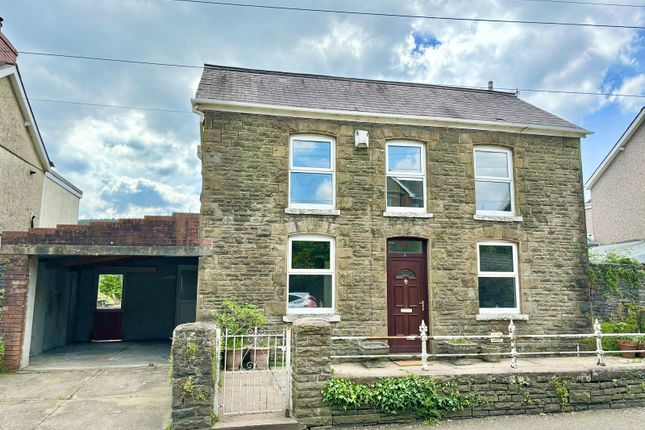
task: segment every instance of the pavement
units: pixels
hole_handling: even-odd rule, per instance
[[[643,430],[645,420],[645,408],[635,408],[631,409],[612,409],[585,411],[581,412],[539,415],[505,416],[463,420],[445,421],[437,425],[427,425],[423,424],[405,425],[401,424],[376,426],[370,426],[370,430],[489,430],[507,430],[511,429],[532,430],[616,430]],[[363,430],[367,427],[352,427],[346,429]]]
[[[109,429],[156,430],[164,429],[170,417],[171,390],[169,380],[168,344],[114,344],[73,345],[36,357],[32,361],[33,365],[20,372],[0,374],[0,430],[84,430],[88,429],[97,430]]]

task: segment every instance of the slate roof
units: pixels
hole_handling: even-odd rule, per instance
[[[523,124],[542,127],[561,128],[583,134],[586,130],[530,104],[507,92],[413,83],[362,79],[249,69],[211,65],[206,64],[196,94],[196,100],[210,100],[349,112],[454,119],[474,121],[487,121],[501,124]]]

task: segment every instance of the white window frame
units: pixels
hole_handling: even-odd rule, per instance
[[[287,280],[286,298],[287,314],[332,314],[335,312],[336,298],[335,275],[335,241],[333,237],[318,235],[297,235],[289,237],[288,243]],[[332,302],[331,307],[319,308],[289,308],[290,279],[290,275],[331,275],[331,288],[332,286],[331,296]],[[292,243],[295,241],[330,242],[330,269],[296,269],[292,268]]]
[[[329,137],[316,135],[307,135],[301,134],[291,136],[289,142],[289,163],[288,186],[288,207],[302,209],[335,209],[336,205],[336,175],[335,168],[336,164],[335,155],[336,147],[335,139]],[[308,173],[331,174],[332,178],[332,205],[320,204],[313,204],[291,203],[291,173]],[[314,141],[324,141],[330,143],[330,168],[326,169],[320,168],[294,167],[293,162],[294,151],[293,144],[295,140]]]
[[[479,145],[474,147],[473,156],[473,164],[474,168],[475,184],[479,181],[489,182],[506,183],[510,184],[510,194],[511,208],[510,212],[504,211],[480,210],[476,208],[476,215],[483,215],[504,216],[511,217],[515,215],[514,181],[513,174],[513,153],[511,149],[494,146],[485,146]],[[507,155],[507,167],[509,175],[507,178],[503,178],[477,175],[477,152],[484,152],[503,153]],[[477,196],[475,196],[475,205],[477,205]]]
[[[517,244],[513,242],[490,240],[492,241],[481,241],[477,243],[477,272],[478,277],[477,281],[477,285],[479,285],[479,278],[482,277],[509,278],[513,278],[515,281],[515,298],[516,306],[513,308],[479,308],[480,314],[519,314],[520,310],[520,295],[519,274],[517,252]],[[512,248],[513,268],[513,272],[497,272],[481,271],[480,248],[482,246],[509,246]]]
[[[385,161],[386,180],[385,187],[385,194],[386,212],[390,213],[395,212],[403,212],[407,213],[414,212],[425,213],[427,210],[427,190],[426,167],[426,160],[425,145],[419,142],[400,140],[392,140],[386,142]],[[388,206],[387,185],[387,179],[390,177],[395,177],[403,179],[417,179],[421,178],[423,185],[423,207],[419,208],[406,207]],[[389,148],[392,146],[403,146],[419,148],[421,149],[421,173],[389,171]]]

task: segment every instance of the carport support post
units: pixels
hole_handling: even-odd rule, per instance
[[[174,330],[172,346],[172,418],[174,430],[190,430],[210,429],[216,417],[214,406],[216,385],[215,378],[219,364],[216,352],[217,343],[216,328],[214,324],[200,323],[181,324]]]
[[[323,403],[322,392],[331,376],[331,327],[329,322],[321,319],[313,318],[303,318],[295,321],[293,325],[291,346],[293,411],[300,427],[310,429],[330,429],[332,424],[331,407]]]

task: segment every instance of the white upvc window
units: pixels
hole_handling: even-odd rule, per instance
[[[426,174],[425,147],[422,143],[405,141],[389,141],[386,145],[386,212],[426,212]]]
[[[487,146],[476,146],[474,151],[475,186],[476,196],[476,214],[481,215],[511,216],[515,215],[514,198],[513,171],[512,151],[506,148]]]
[[[298,135],[290,137],[289,157],[290,161],[289,168],[289,208],[317,209],[334,209],[336,196],[335,187],[335,141],[327,137],[308,135]]]
[[[477,243],[479,304],[481,314],[508,313],[520,313],[519,302],[520,298],[519,289],[517,247],[515,243],[499,241],[485,241]]]
[[[314,313],[332,313],[335,308],[335,243],[333,238],[319,235],[297,235],[289,238],[288,259],[287,294],[287,313],[293,314]]]

